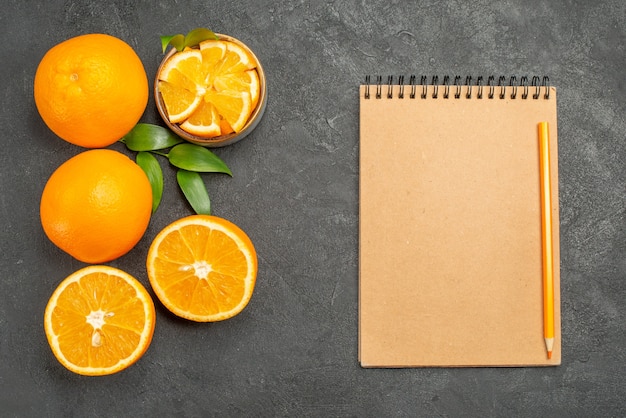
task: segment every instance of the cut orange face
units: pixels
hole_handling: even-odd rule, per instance
[[[256,66],[252,57],[243,47],[231,42],[226,42],[227,50],[220,66],[217,71],[221,74],[234,73],[252,69]]]
[[[179,86],[185,88],[190,91],[194,92],[203,87],[205,83],[206,76],[203,72],[203,59],[200,50],[196,49],[187,49],[173,55],[163,66],[159,75],[159,79]]]
[[[156,295],[166,308],[180,317],[199,322],[210,322],[228,319],[240,313],[247,305],[252,295],[255,285],[257,269],[257,259],[254,247],[250,239],[240,228],[229,221],[218,217],[205,215],[193,215],[178,220],[166,227],[156,236],[148,252],[147,269],[150,282]]]
[[[239,132],[245,125],[253,109],[250,94],[246,92],[228,91],[223,91],[219,92],[215,90],[210,90],[206,92],[205,101],[213,104],[221,116],[225,119],[235,132]]]
[[[258,73],[255,69],[241,72],[229,74],[225,74],[215,79],[214,86],[217,91],[225,91],[248,92],[251,98],[251,106],[253,110],[257,106],[260,90]]]
[[[207,85],[211,85],[210,76],[216,73],[216,67],[220,64],[226,53],[227,47],[226,42],[219,40],[207,40],[200,43],[199,48],[201,53],[203,66],[203,72],[205,75],[205,81]]]
[[[53,353],[60,363],[73,372],[84,375],[105,375],[119,372],[136,362],[147,350],[152,339],[155,325],[155,310],[151,297],[141,283],[127,273],[112,267],[100,265],[94,265],[79,270],[62,281],[50,298],[44,314],[44,327],[47,338]]]
[[[203,101],[202,100],[200,105],[189,118],[184,121],[180,126],[186,131],[195,135],[209,137],[217,136],[221,134],[220,117],[214,105]]]
[[[159,90],[162,96],[168,115],[168,119],[173,123],[178,123],[184,121],[191,116],[200,105],[203,97],[197,94],[179,86],[165,81],[159,81],[158,84]]]

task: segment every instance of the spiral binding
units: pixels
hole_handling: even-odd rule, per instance
[[[442,97],[446,99],[450,97],[452,90],[452,98],[461,99],[462,87],[467,86],[465,98],[471,99],[474,93],[476,98],[482,99],[485,89],[487,98],[492,99],[496,96],[500,99],[504,99],[509,89],[511,99],[517,99],[518,90],[521,90],[521,99],[528,99],[531,89],[535,89],[531,97],[538,100],[541,95],[541,90],[544,89],[543,99],[550,99],[549,77],[533,76],[529,85],[527,76],[522,76],[518,84],[516,76],[510,76],[508,82],[506,76],[499,76],[497,84],[493,75],[489,76],[485,84],[482,76],[478,76],[474,83],[471,76],[466,76],[464,84],[460,83],[463,77],[456,75],[451,85],[451,76],[445,75],[441,85],[438,76],[433,76],[429,84],[427,76],[421,76],[418,84],[416,75],[410,75],[408,84],[405,84],[405,75],[399,75],[397,84],[399,86],[397,97],[401,99],[405,97],[405,87],[408,87],[408,97],[414,99],[418,96],[422,99],[427,99],[428,87],[432,86],[432,92],[431,97],[437,99],[440,93],[440,87],[443,92]],[[375,86],[374,98],[379,99],[383,98],[383,76],[377,75],[375,84],[371,84],[371,75],[366,75],[364,99],[370,99],[370,87]],[[394,77],[390,74],[387,78],[385,96],[389,99],[393,98]]]

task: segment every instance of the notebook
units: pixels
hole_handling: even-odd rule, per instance
[[[555,366],[561,363],[557,121],[556,90],[546,77],[527,77],[449,78],[383,78],[379,76],[360,86],[359,259],[359,360],[362,367],[452,367]],[[549,121],[550,133],[552,217],[554,250],[555,337],[552,358],[547,358],[543,329],[542,241],[538,125],[542,121]]]

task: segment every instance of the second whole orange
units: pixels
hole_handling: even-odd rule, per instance
[[[113,260],[129,252],[140,241],[148,226],[152,211],[152,190],[147,176],[139,166],[124,154],[110,149],[88,150],[71,158],[57,168],[47,181],[42,194],[40,206],[40,218],[45,233],[54,244],[80,261],[95,264]]]
[[[44,55],[38,66],[34,80],[34,97],[36,106],[43,120],[50,129],[61,138],[73,144],[88,148],[100,148],[108,146],[121,138],[133,128],[142,116],[148,101],[148,82],[146,72],[140,59],[132,47],[120,39],[106,34],[86,34],[69,39],[54,46]]]

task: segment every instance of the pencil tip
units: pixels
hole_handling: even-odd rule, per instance
[[[552,355],[552,351],[548,351],[547,354],[547,358],[550,359],[551,359]]]

